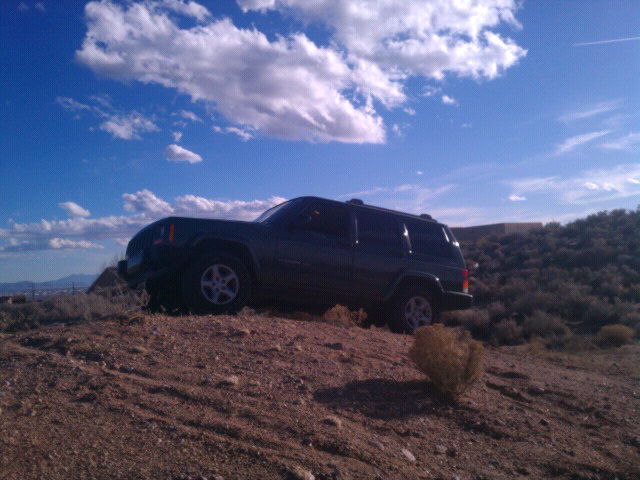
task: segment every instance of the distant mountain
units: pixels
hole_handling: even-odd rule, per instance
[[[97,275],[73,274],[60,279],[42,282],[23,281],[11,283],[0,283],[0,293],[29,292],[33,289],[36,290],[63,289],[69,289],[73,287],[77,289],[85,289],[89,287],[97,277]]]

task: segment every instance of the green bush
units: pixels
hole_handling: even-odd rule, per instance
[[[448,328],[441,324],[435,324],[418,328],[414,334],[414,342],[409,351],[409,357],[415,364],[418,370],[425,374],[439,392],[448,397],[455,399],[470,387],[480,377],[482,370],[483,347],[481,343],[472,339],[470,333],[463,329]]]
[[[617,324],[607,325],[601,328],[596,337],[598,344],[603,347],[619,347],[629,342],[633,337],[635,333],[635,330],[625,325]]]

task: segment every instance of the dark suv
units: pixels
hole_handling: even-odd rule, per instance
[[[300,197],[273,207],[252,222],[170,217],[154,222],[135,235],[128,244],[126,259],[118,263],[118,272],[133,288],[143,283],[150,296],[150,308],[181,308],[200,313],[234,313],[249,303],[269,302],[322,305],[344,304],[352,308],[364,307],[373,319],[388,323],[393,331],[412,333],[418,326],[435,321],[441,311],[469,308],[473,299],[468,293],[468,272],[458,245],[449,228],[425,215],[417,216],[366,205],[360,199],[341,202],[314,197]]]

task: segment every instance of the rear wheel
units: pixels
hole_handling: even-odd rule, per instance
[[[404,287],[398,294],[392,306],[393,314],[391,329],[397,333],[404,333],[413,334],[414,331],[421,326],[431,324],[437,321],[438,315],[438,307],[433,294],[427,287],[417,285]]]
[[[196,313],[234,313],[241,309],[248,302],[250,291],[250,278],[247,268],[241,260],[231,254],[223,253],[209,254],[194,260],[185,273],[182,284],[182,292],[188,309]]]

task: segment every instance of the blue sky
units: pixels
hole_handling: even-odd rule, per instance
[[[342,200],[358,197],[369,203],[416,213],[426,212],[455,227],[508,221],[567,221],[614,208],[636,209],[640,202],[640,4],[635,0],[524,0],[325,0],[115,1],[3,1],[0,6],[0,282],[55,279],[71,273],[94,273],[122,253],[129,238],[145,224],[169,214],[248,219],[281,200],[309,194]]]

